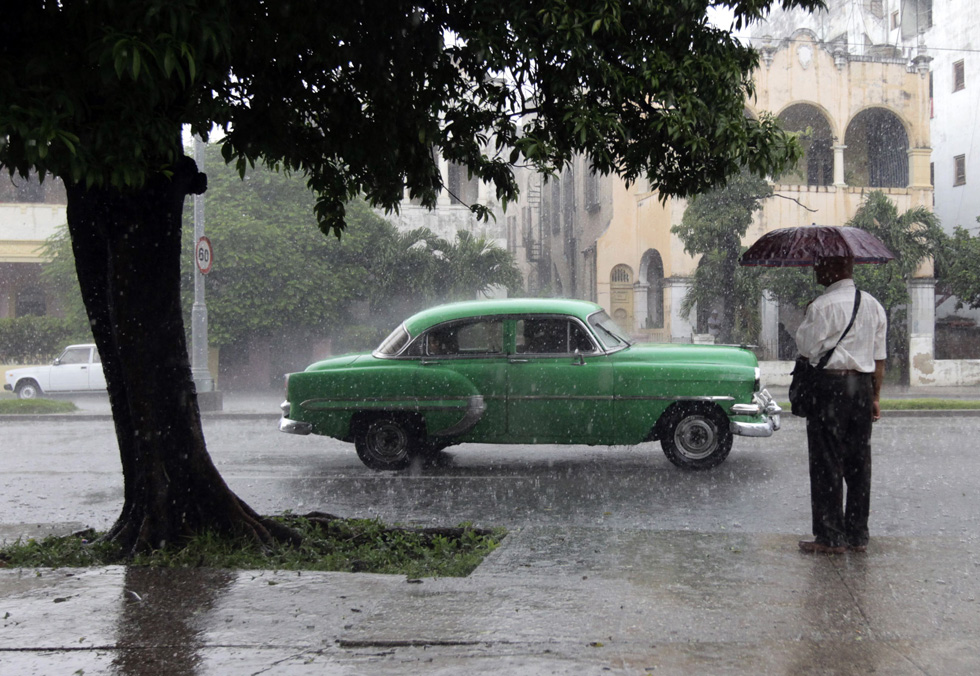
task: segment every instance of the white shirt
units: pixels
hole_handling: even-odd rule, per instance
[[[855,285],[853,279],[843,279],[828,286],[821,295],[808,306],[805,316],[796,333],[796,341],[800,354],[809,358],[814,367],[824,353],[834,347],[850,320],[854,305]],[[837,370],[854,370],[866,373],[874,373],[876,360],[886,359],[886,341],[887,321],[885,311],[879,302],[869,294],[862,292],[860,307],[850,330],[834,351],[825,368]]]

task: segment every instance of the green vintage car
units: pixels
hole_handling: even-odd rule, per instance
[[[716,466],[729,455],[734,434],[766,438],[779,428],[781,410],[761,384],[757,359],[750,350],[733,346],[632,343],[601,307],[591,302],[557,299],[503,299],[448,304],[420,312],[396,328],[373,353],[345,355],[314,363],[303,372],[288,374],[279,430],[295,434],[318,434],[353,442],[361,461],[375,470],[405,469],[413,459],[459,443],[631,445],[659,439],[669,461],[685,469],[704,469]]]

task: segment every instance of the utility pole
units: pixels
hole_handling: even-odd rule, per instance
[[[205,273],[210,270],[212,264],[210,243],[205,239],[204,216],[204,195],[194,195],[194,255],[195,259],[194,290],[194,299],[191,315],[191,370],[197,393],[199,409],[203,411],[222,410],[222,400],[221,393],[217,391],[208,364],[208,321],[205,297]],[[205,144],[199,137],[194,138],[194,157],[198,171],[203,172],[205,167]],[[202,242],[207,242],[205,249],[207,260],[202,262]]]

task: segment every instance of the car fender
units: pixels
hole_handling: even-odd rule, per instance
[[[362,366],[357,363],[334,370],[311,370],[290,375],[288,396],[291,403],[290,419],[312,423],[314,433],[350,440],[358,420],[373,413],[394,413],[415,416],[424,423],[423,429],[428,436],[450,438],[463,433],[478,422],[484,410],[483,399],[468,379],[447,369],[436,366],[422,366],[418,360],[407,361],[393,360],[386,364],[379,364],[374,360],[366,360]]]
[[[660,356],[655,349],[649,349],[637,358],[624,358],[615,363],[615,396],[623,425],[629,428],[629,434],[651,440],[659,438],[665,413],[673,406],[681,405],[686,401],[704,401],[716,403],[726,415],[734,403],[751,403],[755,377],[754,358],[737,360],[707,359],[695,350],[664,349]],[[715,350],[713,356],[723,357],[732,355],[730,351]]]
[[[413,390],[417,393],[419,409],[425,418],[427,435],[447,440],[461,435],[472,429],[482,418],[487,406],[482,394],[468,378],[461,374],[437,364],[423,364],[417,372]]]
[[[27,367],[9,370],[6,374],[7,383],[11,385],[12,389],[16,390],[18,384],[25,380],[34,380],[42,390],[47,391],[50,385],[50,366],[37,366],[35,367]]]

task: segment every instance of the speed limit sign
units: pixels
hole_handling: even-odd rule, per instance
[[[213,251],[211,241],[206,237],[201,237],[197,242],[195,254],[196,262],[198,268],[201,273],[206,275],[210,272],[213,262]]]

